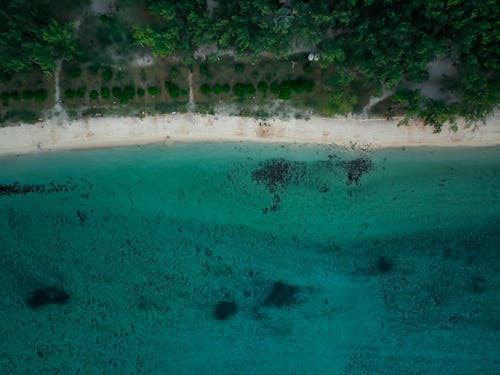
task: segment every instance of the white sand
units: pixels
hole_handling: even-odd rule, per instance
[[[382,119],[333,119],[316,117],[309,120],[269,120],[265,126],[262,121],[244,117],[179,114],[175,115],[149,116],[143,119],[132,117],[113,118],[109,117],[87,119],[62,123],[56,119],[37,124],[22,124],[15,126],[0,128],[0,154],[17,154],[66,149],[76,149],[169,142],[231,141],[284,142],[332,144],[347,146],[354,144],[361,147],[377,148],[411,146],[492,146],[500,144],[500,117],[496,116],[488,120],[486,125],[482,125],[475,131],[461,127],[459,131],[454,132],[445,127],[441,133],[435,135],[432,128],[416,123],[407,126],[397,127],[397,120],[389,121]]]

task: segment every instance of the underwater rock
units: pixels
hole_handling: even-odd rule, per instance
[[[380,256],[377,260],[377,269],[379,272],[386,273],[391,271],[393,267],[393,263],[388,257],[384,256]]]
[[[298,290],[297,286],[287,284],[283,282],[278,281],[273,284],[273,287],[271,291],[267,296],[264,302],[264,306],[272,306],[280,308],[281,307],[293,304],[295,301],[295,296]]]
[[[17,195],[31,193],[43,193],[46,191],[45,186],[46,185],[40,184],[21,185],[17,182],[10,184],[4,184],[0,185],[0,195],[4,195],[8,196],[13,195]]]
[[[260,168],[253,171],[252,174],[252,178],[253,180],[266,186],[270,191],[274,191],[277,187],[285,186],[289,182],[290,178],[290,172],[291,166],[290,162],[284,159],[272,159],[264,162],[260,164]]]
[[[85,212],[78,210],[76,210],[77,218],[78,216],[80,226],[84,226],[86,221],[88,217],[88,216]]]
[[[231,316],[235,315],[237,311],[237,306],[235,302],[231,301],[220,301],[215,307],[213,315],[215,320],[225,320],[227,319]]]
[[[289,184],[293,183],[298,184],[304,178],[306,170],[304,163],[289,161],[282,158],[277,158],[275,159],[270,159],[260,163],[258,168],[253,171],[251,175],[253,181],[266,187],[269,192],[273,194],[273,204],[262,211],[265,213],[277,211],[280,207],[280,197],[278,193],[279,191],[283,191]]]
[[[258,183],[265,185],[268,190],[272,192],[276,191],[279,188],[283,188],[292,182],[296,182],[303,176],[305,171],[304,166],[299,163],[286,160],[282,158],[273,159],[267,160],[259,164],[259,168],[254,170],[252,173],[252,180]]]
[[[62,288],[54,287],[48,287],[34,290],[32,297],[28,298],[26,302],[28,306],[34,309],[42,307],[49,304],[65,304],[69,298],[69,296]]]
[[[374,166],[373,162],[369,159],[365,157],[361,157],[356,159],[345,161],[340,162],[340,166],[343,168],[347,175],[349,185],[353,183],[358,184],[360,179],[363,174],[367,173],[372,170]]]
[[[21,195],[33,193],[43,194],[46,193],[56,193],[74,191],[78,189],[82,191],[86,191],[86,194],[82,194],[82,198],[88,198],[88,194],[93,186],[89,181],[82,179],[83,184],[79,186],[69,179],[67,183],[58,183],[50,182],[46,184],[25,184],[21,185],[18,181],[10,184],[0,184],[0,196],[6,196]]]

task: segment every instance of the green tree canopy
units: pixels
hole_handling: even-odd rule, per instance
[[[13,73],[28,70],[34,65],[38,66],[44,71],[52,71],[55,67],[57,60],[63,58],[71,58],[79,52],[75,39],[74,25],[70,22],[57,21],[51,11],[51,7],[43,1],[13,0],[3,3],[0,12],[0,70],[5,76]]]

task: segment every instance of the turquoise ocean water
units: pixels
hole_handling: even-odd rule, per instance
[[[0,374],[496,374],[500,371],[500,148],[462,149],[394,149],[366,152],[314,146],[245,144],[241,143],[154,146],[82,151],[0,158]]]

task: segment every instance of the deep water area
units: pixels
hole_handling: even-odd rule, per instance
[[[500,148],[405,148],[368,151],[321,146],[232,143],[212,143],[133,147],[0,157],[0,374],[500,374],[498,344],[500,340]]]

